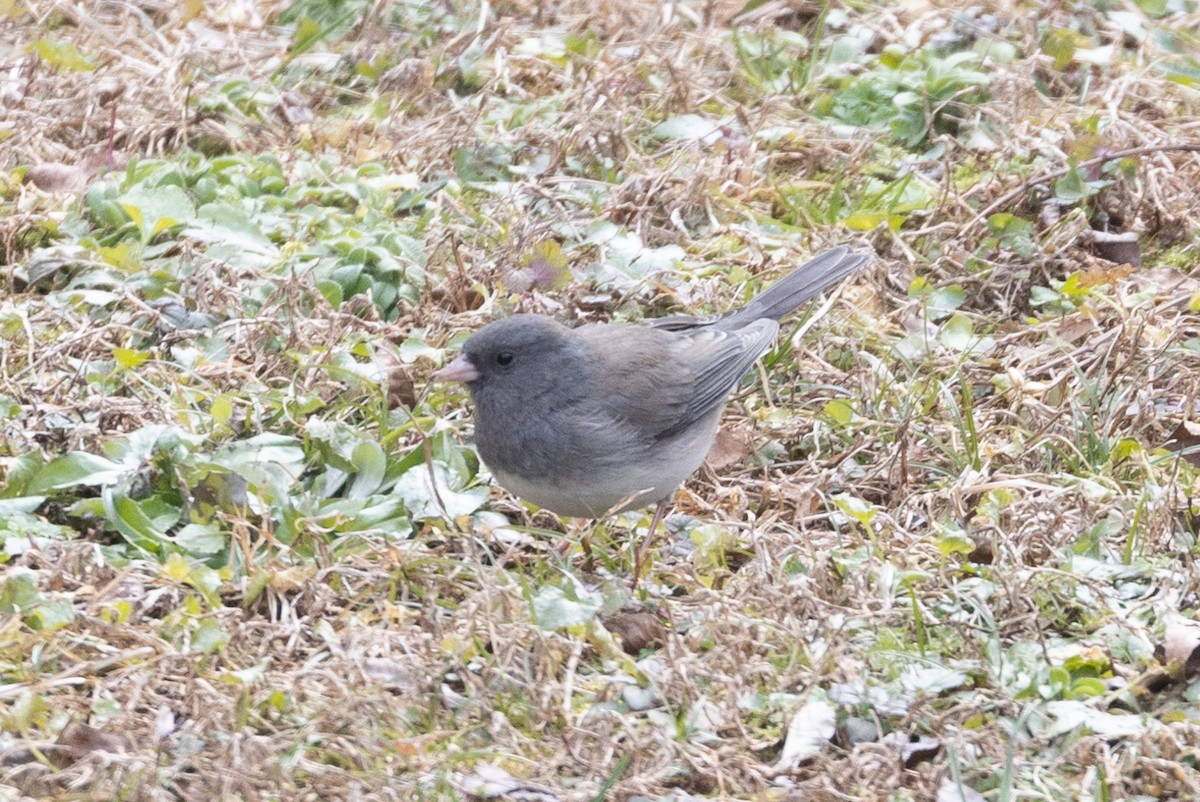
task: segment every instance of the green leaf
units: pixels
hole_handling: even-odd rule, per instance
[[[148,242],[159,233],[174,226],[191,222],[197,217],[194,206],[183,189],[174,185],[169,185],[150,188],[143,185],[137,185],[121,196],[120,201],[121,207],[137,225],[141,233],[143,242]]]
[[[425,339],[426,329],[413,329],[399,347],[399,354],[403,362],[408,363],[414,362],[421,357],[425,357],[436,363],[443,357],[444,351],[429,345]]]
[[[1068,696],[1071,699],[1084,699],[1092,697],[1099,697],[1104,695],[1109,691],[1103,680],[1093,677],[1083,677],[1076,679],[1072,684]]]
[[[128,543],[148,553],[155,554],[159,553],[165,540],[165,533],[158,529],[152,519],[138,502],[123,494],[117,493],[111,488],[106,488],[102,495],[106,516],[109,522]]]
[[[209,203],[199,208],[182,233],[189,238],[208,245],[207,255],[243,268],[265,268],[280,258],[279,248],[268,238],[242,209],[227,203]]]
[[[41,494],[51,490],[58,490],[82,486],[98,486],[114,484],[122,479],[127,473],[127,469],[121,465],[99,456],[85,452],[73,452],[54,460],[37,471],[31,480],[26,491],[29,495]]]
[[[364,440],[354,447],[350,461],[356,473],[347,494],[350,499],[364,499],[374,493],[381,485],[386,471],[387,463],[386,456],[378,443],[370,440]]]
[[[443,463],[433,462],[431,468],[423,463],[412,468],[403,474],[397,482],[393,492],[402,498],[413,520],[422,520],[445,517],[451,519],[474,512],[481,507],[489,495],[486,486],[460,490],[461,482]]]
[[[306,52],[319,42],[323,34],[323,29],[320,23],[307,16],[300,19],[297,24],[290,55],[294,57]]]
[[[842,220],[842,225],[852,230],[863,231],[872,231],[882,224],[886,223],[890,230],[897,231],[904,221],[904,216],[890,214],[885,212],[859,212],[850,215]]]
[[[853,407],[849,402],[840,399],[836,399],[827,403],[823,409],[823,413],[843,427],[849,426],[853,420],[855,415]]]
[[[218,621],[212,618],[204,618],[192,636],[190,644],[192,650],[207,653],[214,653],[223,648],[229,642],[229,636],[221,627]]]
[[[6,615],[23,614],[31,609],[40,602],[41,596],[37,588],[34,574],[26,568],[10,569],[0,589],[0,612]]]
[[[173,535],[172,539],[175,544],[189,555],[198,556],[206,556],[216,554],[222,551],[226,545],[227,539],[217,524],[208,524],[192,523],[185,526]]]
[[[1042,43],[1041,52],[1054,58],[1053,66],[1056,71],[1062,71],[1069,65],[1074,58],[1080,37],[1074,32],[1065,28],[1057,28],[1048,32]]]
[[[1170,9],[1170,4],[1169,0],[1134,0],[1134,4],[1147,16],[1153,18],[1163,17]]]
[[[140,351],[119,347],[113,349],[113,355],[116,362],[121,368],[128,369],[133,369],[144,363],[151,357],[151,353],[147,351]]]
[[[868,502],[860,498],[844,494],[840,494],[834,497],[836,507],[842,512],[865,527],[869,527],[878,510]]]
[[[25,46],[25,51],[34,54],[55,68],[70,72],[81,72],[94,70],[96,66],[72,42],[44,37],[36,40]]]
[[[971,554],[975,549],[975,543],[960,529],[953,529],[940,534],[936,542],[942,557],[948,557],[954,554]]]
[[[976,339],[972,321],[967,316],[960,314],[955,314],[940,327],[938,334],[938,340],[943,346],[952,351],[963,352],[967,351]]]
[[[35,512],[45,500],[46,496],[27,496],[7,499],[0,499],[0,519],[10,519],[11,517],[31,514]],[[9,522],[0,523],[0,529],[5,528],[4,524]]]
[[[303,472],[305,464],[305,454],[297,438],[274,434],[262,434],[226,445],[212,456],[213,463],[243,477],[249,483],[259,487],[277,485],[281,487],[290,486]]]
[[[71,602],[66,599],[51,599],[38,604],[25,618],[25,621],[30,628],[42,632],[50,632],[67,626],[73,622],[75,615],[75,611]]]
[[[603,607],[603,595],[598,592],[590,592],[583,588],[572,584],[565,589],[554,586],[543,587],[530,601],[534,622],[544,629],[551,630],[584,625],[594,619]]]
[[[336,281],[328,279],[323,279],[318,282],[318,290],[329,305],[335,309],[340,308],[345,296],[342,286]]]
[[[1093,194],[1095,190],[1089,186],[1087,179],[1083,172],[1077,165],[1075,161],[1071,159],[1070,168],[1066,174],[1055,182],[1054,193],[1057,199],[1071,203],[1077,202]]]
[[[926,307],[929,319],[933,321],[939,321],[947,317],[964,304],[966,299],[966,293],[960,285],[950,285],[936,290],[929,296]]]
[[[1193,59],[1189,58],[1185,60],[1166,61],[1156,64],[1157,69],[1162,70],[1169,81],[1188,87],[1200,86],[1200,64]]]

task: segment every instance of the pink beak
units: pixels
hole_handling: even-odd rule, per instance
[[[467,383],[477,380],[479,376],[478,370],[465,355],[460,355],[448,365],[433,374],[432,379],[439,381],[455,381]]]

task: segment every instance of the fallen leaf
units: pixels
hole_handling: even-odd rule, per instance
[[[1093,267],[1086,270],[1080,275],[1079,287],[1093,287],[1105,285],[1111,285],[1129,277],[1135,272],[1130,264],[1120,264],[1112,267]]]
[[[456,773],[449,780],[456,788],[474,798],[482,800],[510,800],[524,802],[556,802],[561,798],[554,791],[518,780],[501,767],[490,764],[482,763],[475,766],[472,774]]]
[[[707,455],[706,460],[709,466],[714,470],[719,471],[725,468],[738,463],[750,453],[750,436],[745,430],[738,428],[729,428],[721,426]]]
[[[160,706],[156,712],[155,723],[155,733],[156,739],[161,741],[173,733],[177,728],[177,719],[170,707],[164,704]]]
[[[1190,622],[1169,623],[1165,630],[1162,643],[1155,648],[1155,656],[1177,679],[1189,680],[1200,670],[1200,626]]]
[[[797,767],[804,761],[819,754],[836,732],[836,707],[824,699],[811,699],[794,714],[789,725],[782,751],[775,768],[782,770],[789,770]]]
[[[287,92],[283,94],[282,101],[277,108],[278,113],[287,124],[293,126],[305,125],[312,122],[315,116],[311,106],[307,99],[298,93],[294,92]]]
[[[975,564],[986,565],[995,563],[995,556],[992,538],[985,535],[973,535],[972,540],[974,547],[967,557],[968,561]]]
[[[981,793],[966,785],[955,781],[951,778],[945,778],[940,785],[937,793],[936,802],[986,802],[985,798]]]
[[[1141,262],[1139,241],[1136,232],[1111,233],[1098,231],[1093,231],[1091,235],[1093,250],[1098,257],[1107,261],[1123,265],[1140,266]]]
[[[659,618],[651,613],[643,611],[628,612],[620,611],[611,616],[601,620],[608,631],[619,638],[622,648],[627,654],[636,656],[646,649],[659,649],[665,644],[666,630]]]
[[[941,751],[941,742],[937,739],[925,736],[909,736],[901,746],[901,754],[905,768],[912,769],[922,763],[930,761]]]
[[[56,743],[61,747],[65,747],[65,751],[59,752],[60,765],[68,765],[82,759],[95,752],[118,753],[125,751],[125,745],[120,738],[79,722],[72,722],[65,727]]]
[[[24,173],[24,181],[45,192],[82,192],[96,171],[77,165],[72,165],[56,162],[48,162],[32,166]]]
[[[839,740],[843,745],[851,746],[862,743],[871,743],[880,739],[880,727],[874,720],[858,716],[848,716],[841,726],[839,733]]]
[[[381,371],[387,378],[386,397],[389,409],[400,407],[413,408],[418,401],[414,383],[401,359],[398,351],[389,343],[379,343],[376,348],[374,359]]]
[[[1043,709],[1046,716],[1033,725],[1037,738],[1052,739],[1077,731],[1089,732],[1104,739],[1114,740],[1139,736],[1146,730],[1147,726],[1141,715],[1109,712],[1097,708],[1088,702],[1077,700],[1054,700],[1046,703]]]
[[[433,89],[435,74],[433,64],[428,59],[420,58],[410,58],[403,60],[383,74],[379,80],[378,87],[381,92],[402,92],[414,94]]]
[[[1092,321],[1083,317],[1078,317],[1064,320],[1059,326],[1057,334],[1063,340],[1068,343],[1074,343],[1082,339],[1096,329],[1096,324]]]
[[[1200,424],[1189,421],[1181,421],[1177,426],[1167,441],[1162,446],[1168,450],[1178,452],[1183,459],[1194,466],[1200,466]]]

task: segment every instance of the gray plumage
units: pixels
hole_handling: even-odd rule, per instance
[[[519,314],[490,324],[469,338],[460,357],[438,374],[438,378],[466,381],[475,404],[475,436],[478,452],[503,487],[537,505],[563,515],[595,517],[664,500],[701,465],[713,441],[726,401],[741,377],[769,347],[777,332],[779,319],[863,265],[868,257],[843,247],[821,253],[736,310],[708,318],[674,316],[636,324],[594,324],[571,329],[543,316]]]

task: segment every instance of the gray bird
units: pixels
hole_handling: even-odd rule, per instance
[[[726,401],[745,372],[769,348],[778,331],[778,320],[866,263],[869,257],[841,246],[814,257],[736,310],[710,317],[673,316],[632,324],[591,324],[572,329],[542,315],[518,314],[489,324],[467,339],[461,355],[434,375],[433,379],[466,382],[475,405],[475,440],[479,454],[503,488],[537,505],[564,516],[600,517],[657,503],[647,537],[635,560],[635,584],[640,573],[642,558],[675,489],[700,467],[713,442]]]

